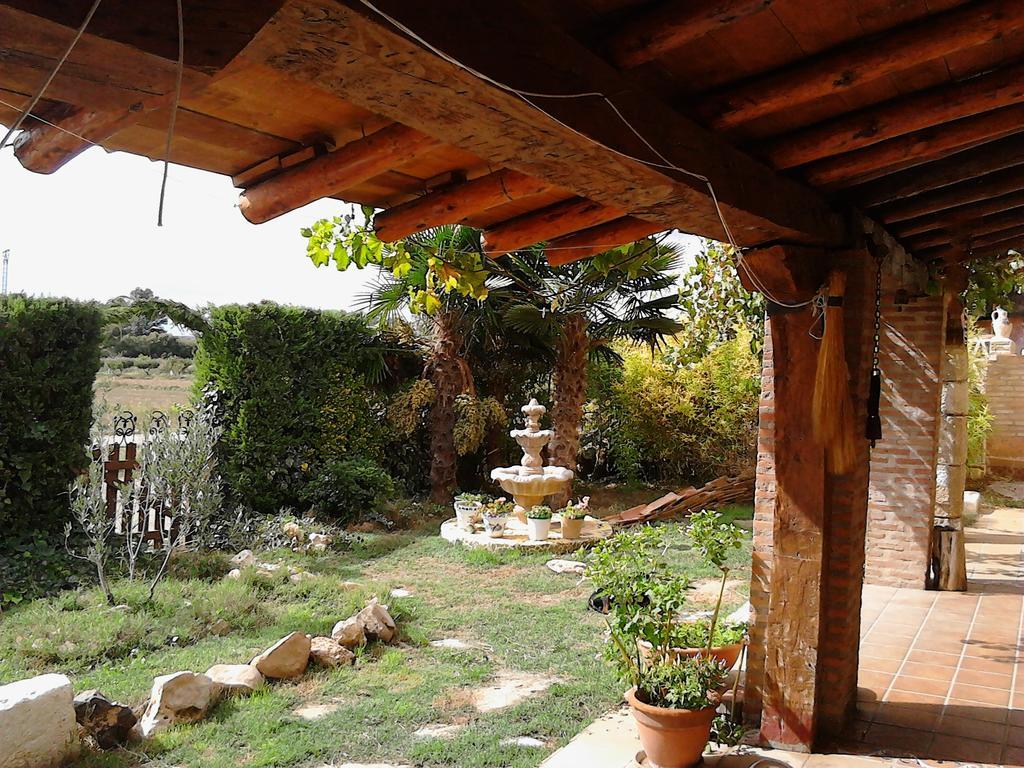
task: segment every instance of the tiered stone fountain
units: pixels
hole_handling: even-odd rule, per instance
[[[505,492],[513,497],[515,516],[506,526],[504,535],[499,538],[491,538],[481,531],[475,529],[470,531],[459,527],[454,518],[442,524],[441,533],[446,540],[477,546],[496,548],[515,546],[544,548],[559,551],[569,551],[611,535],[611,526],[589,518],[585,521],[579,539],[565,539],[561,537],[560,522],[546,541],[530,541],[527,536],[526,513],[531,507],[543,504],[546,497],[561,491],[574,479],[574,472],[567,468],[556,466],[543,466],[542,451],[554,435],[553,430],[541,429],[540,422],[547,409],[533,398],[522,410],[525,417],[525,429],[513,429],[510,434],[524,451],[520,465],[493,469],[490,476]]]
[[[544,466],[541,452],[554,435],[552,430],[540,428],[540,421],[547,409],[534,398],[526,405],[521,408],[526,420],[526,428],[509,432],[523,450],[521,464],[517,466],[494,468],[490,477],[499,484],[503,490],[512,495],[515,505],[515,513],[521,523],[526,523],[526,512],[534,506],[542,504],[545,497],[562,491],[574,479],[574,472],[566,468],[557,466]]]

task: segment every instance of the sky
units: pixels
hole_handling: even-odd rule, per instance
[[[266,300],[324,309],[354,309],[376,275],[374,268],[338,272],[334,267],[316,269],[305,256],[305,242],[298,231],[315,220],[347,210],[347,205],[335,200],[321,200],[258,226],[248,223],[236,208],[238,193],[227,176],[171,165],[164,209],[164,227],[156,226],[162,164],[138,156],[92,147],[50,176],[24,171],[9,147],[0,151],[0,251],[10,248],[9,291],[28,294],[102,300],[124,295],[136,287],[151,288],[156,295],[198,308],[207,304],[244,303]],[[696,238],[679,236],[689,249],[695,248]]]

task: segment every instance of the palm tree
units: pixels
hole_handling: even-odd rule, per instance
[[[552,426],[556,434],[549,445],[549,463],[576,471],[587,386],[588,361],[591,356],[618,357],[611,345],[614,341],[623,339],[657,348],[665,337],[677,333],[683,327],[671,314],[680,301],[675,286],[681,254],[675,245],[650,240],[631,245],[624,257],[619,253],[552,269],[540,249],[510,254],[507,269],[530,288],[522,299],[511,304],[504,312],[505,319],[516,331],[549,337],[556,351],[552,382],[553,391]],[[568,489],[558,498],[553,499],[553,505],[564,506],[572,489]]]

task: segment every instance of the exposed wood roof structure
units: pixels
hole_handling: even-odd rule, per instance
[[[231,176],[243,191],[242,213],[256,223],[326,196],[388,209],[377,217],[381,236],[394,239],[439,223],[464,222],[484,229],[487,248],[496,253],[544,240],[565,249],[560,261],[584,256],[669,227],[747,246],[788,243],[837,248],[849,244],[856,210],[885,227],[909,251],[925,261],[1002,253],[1024,233],[1024,0],[660,0],[581,0],[480,3],[463,0],[411,3],[396,0],[185,0],[182,94],[170,160]],[[29,119],[15,152],[26,169],[52,173],[91,144],[162,159],[176,76],[177,36],[174,1],[105,0]],[[53,68],[92,3],[87,0],[0,0],[0,122],[10,124]]]

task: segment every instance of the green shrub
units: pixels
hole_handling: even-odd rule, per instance
[[[314,511],[336,520],[350,520],[376,510],[384,498],[394,492],[394,486],[391,477],[377,464],[367,459],[357,458],[346,460],[329,462],[321,467],[304,488],[303,501]]]
[[[102,352],[104,356],[132,358],[140,357],[161,358],[178,358],[191,359],[196,349],[196,342],[195,338],[177,336],[167,333],[151,333],[147,335],[121,335],[115,331],[103,341]]]
[[[211,330],[201,336],[195,364],[198,391],[211,386],[219,392],[219,412],[224,428],[218,447],[219,469],[233,499],[267,515],[283,507],[302,508],[306,496],[305,485],[330,463],[356,458],[378,463],[384,459],[384,401],[372,384],[380,360],[373,345],[374,337],[361,316],[265,304],[217,307],[211,312]]]
[[[92,387],[99,364],[100,313],[95,306],[65,300],[15,296],[0,304],[0,528],[7,532],[22,530],[60,531],[67,516],[67,484],[87,464],[84,448],[88,439],[93,397]]]
[[[760,360],[751,352],[749,336],[744,334],[725,342],[693,365],[672,364],[672,355],[653,355],[647,349],[623,348],[623,366],[601,366],[592,380],[592,400],[583,443],[595,455],[606,453],[605,463],[616,473],[633,480],[703,482],[724,474],[735,474],[752,467],[756,453],[756,437],[760,388]]]

